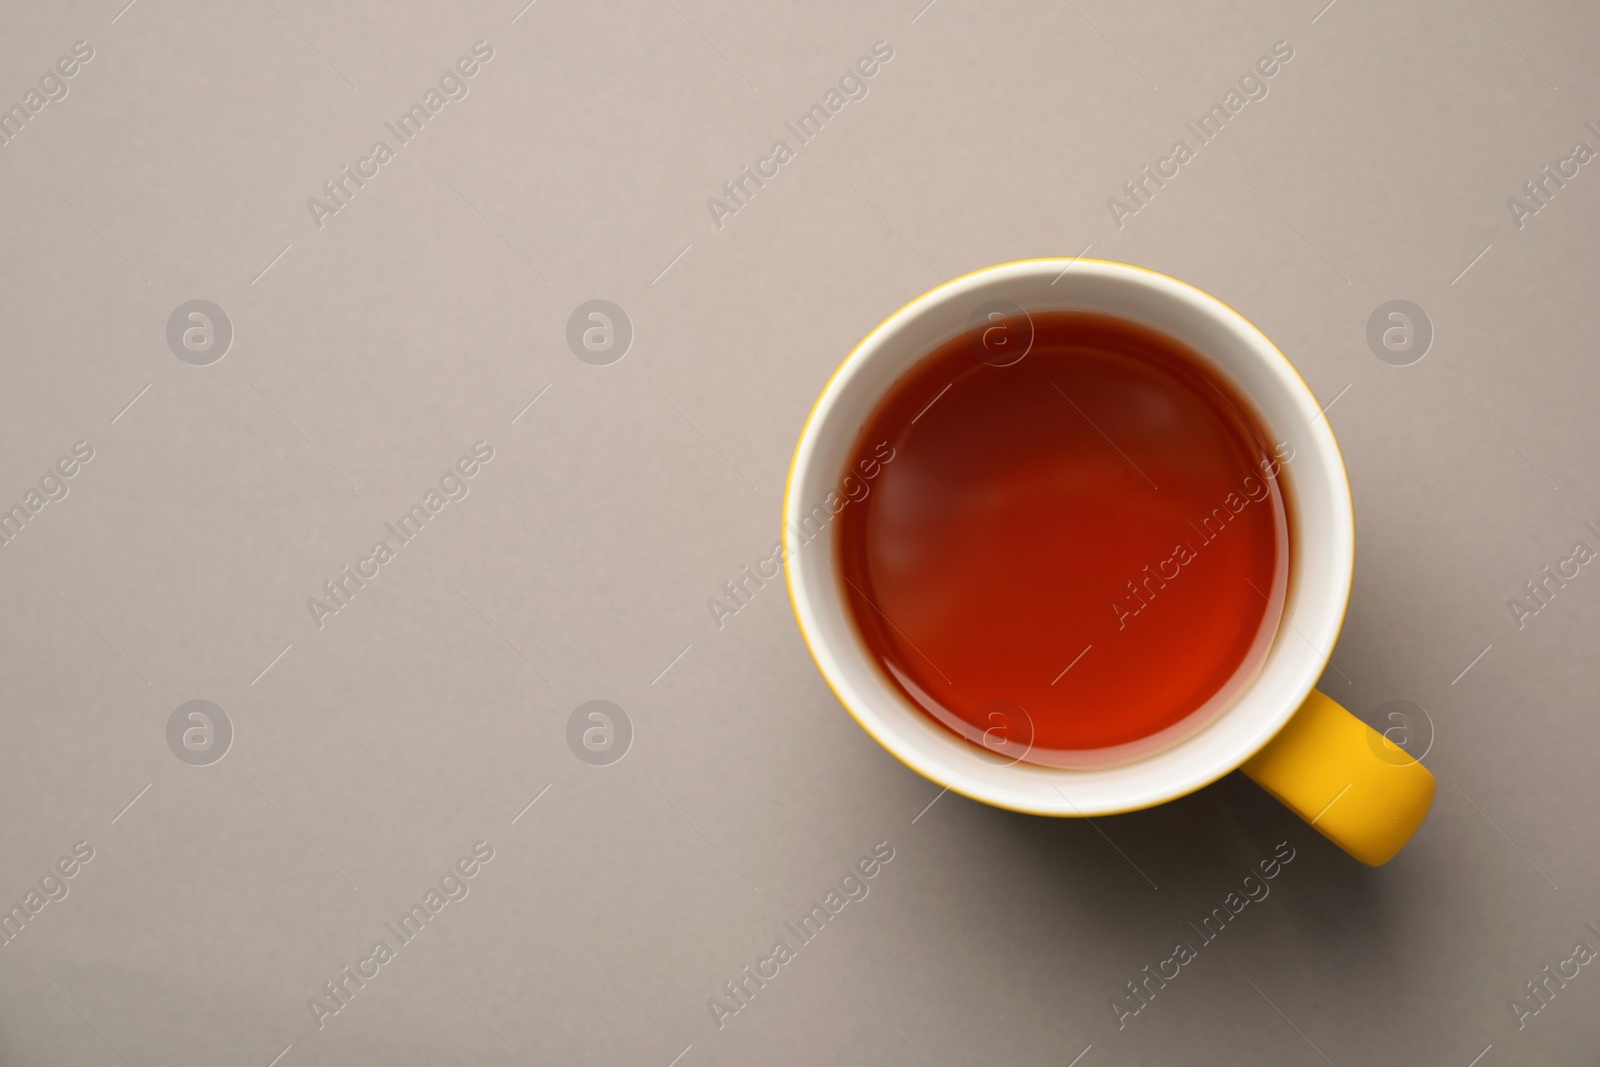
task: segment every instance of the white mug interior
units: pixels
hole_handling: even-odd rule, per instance
[[[1272,738],[1301,704],[1323,671],[1344,617],[1353,574],[1354,524],[1348,477],[1333,434],[1308,387],[1284,355],[1254,325],[1213,297],[1176,279],[1129,265],[1093,260],[1045,259],[1000,265],[963,276],[920,297],[887,319],[852,352],[823,391],[803,431],[786,488],[784,536],[790,597],[806,642],[830,687],[864,729],[913,770],[968,797],[1009,809],[1039,814],[1091,816],[1140,809],[1186,795],[1236,768]],[[941,728],[889,680],[857,632],[837,569],[836,528],[814,534],[796,521],[837,492],[858,435],[885,391],[921,357],[968,328],[975,310],[989,301],[1006,301],[1026,311],[1093,310],[1143,323],[1186,344],[1253,406],[1271,440],[1289,444],[1294,458],[1284,466],[1291,545],[1282,619],[1254,678],[1239,687],[1230,703],[1207,721],[1149,754],[1105,765],[1059,768],[1004,759]]]

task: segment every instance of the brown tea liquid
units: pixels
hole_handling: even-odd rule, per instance
[[[1293,458],[1287,446],[1274,447],[1240,398],[1185,346],[1147,327],[1098,313],[1046,312],[982,327],[941,346],[914,365],[884,396],[858,436],[851,468],[885,440],[895,449],[865,498],[844,508],[836,524],[844,591],[860,633],[888,676],[915,704],[962,737],[996,750],[994,730],[1012,743],[1004,750],[1035,763],[1073,765],[1073,754],[1136,744],[1220,703],[1255,671],[1276,630],[1289,548],[1282,465]]]

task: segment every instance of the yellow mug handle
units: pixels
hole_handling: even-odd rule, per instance
[[[1422,764],[1320,691],[1313,690],[1285,727],[1241,768],[1249,777],[1350,855],[1370,866],[1380,866],[1395,856],[1424,821],[1436,792],[1436,780]]]

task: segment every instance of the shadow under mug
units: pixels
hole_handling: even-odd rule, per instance
[[[1354,568],[1354,517],[1347,472],[1331,429],[1311,393],[1287,358],[1252,324],[1214,297],[1173,278],[1125,264],[1083,259],[1042,259],[1003,264],[965,275],[917,298],[884,321],[847,357],[821,394],[802,431],[785,492],[783,545],[791,600],[803,636],[826,682],[865,730],[906,765],[935,782],[978,801],[1029,814],[1088,817],[1138,810],[1179,798],[1239,768],[1330,840],[1364,863],[1378,866],[1394,856],[1423,822],[1434,798],[1436,780],[1422,764],[1313,687],[1325,668],[1345,616]],[[1281,621],[1256,674],[1218,715],[1156,751],[1117,764],[1060,768],[1004,759],[947,731],[909,700],[887,677],[855,628],[837,568],[835,530],[806,522],[840,485],[857,434],[891,384],[923,356],[971,327],[974,313],[983,308],[1097,311],[1142,323],[1185,343],[1254,405],[1271,437],[1293,448],[1289,519],[1293,536]]]

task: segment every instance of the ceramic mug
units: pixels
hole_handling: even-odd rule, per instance
[[[1258,329],[1221,301],[1176,279],[1126,264],[1082,259],[1041,259],[988,267],[940,286],[900,309],[869,334],[834,373],[805,423],[785,492],[784,554],[791,600],[804,638],[821,672],[840,700],[866,731],[912,770],[969,798],[1015,811],[1052,816],[1096,816],[1144,809],[1186,795],[1239,768],[1330,840],[1364,863],[1376,866],[1392,858],[1422,823],[1433,801],[1436,780],[1420,763],[1316,689],[1344,619],[1354,567],[1354,518],[1348,476],[1331,428],[1310,391],[1287,358]],[[1270,438],[1294,449],[1286,470],[1291,547],[1282,618],[1259,669],[1218,715],[1155,750],[1115,764],[1060,768],[1003,758],[942,728],[889,680],[855,628],[838,570],[835,530],[816,531],[817,505],[839,491],[857,434],[891,384],[927,353],[970,328],[976,310],[1002,306],[1029,311],[1087,309],[1136,321],[1185,343],[1253,405]]]

